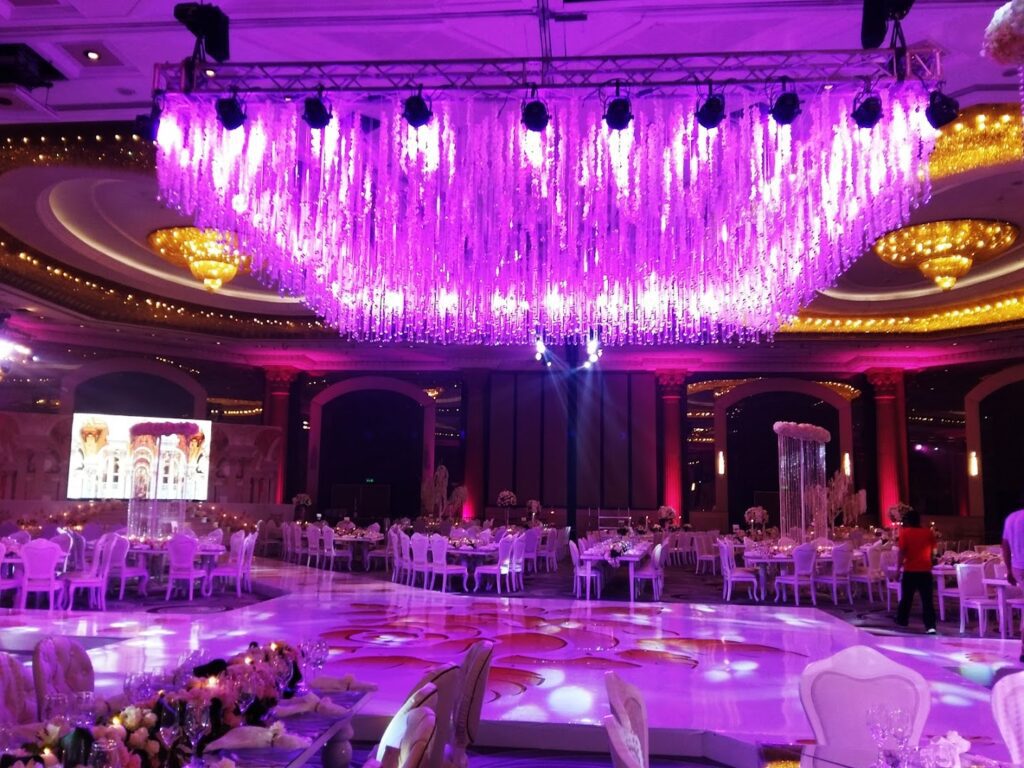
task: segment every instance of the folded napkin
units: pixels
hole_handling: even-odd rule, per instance
[[[281,722],[276,722],[269,727],[241,726],[233,729],[219,739],[206,746],[207,751],[242,749],[260,749],[271,748],[287,750],[292,750],[307,747],[311,743],[309,738],[288,733]]]
[[[375,684],[359,682],[351,675],[346,675],[341,678],[323,675],[316,678],[309,683],[310,688],[326,693],[338,693],[352,690],[363,691],[373,691],[378,689]]]
[[[274,710],[275,717],[283,718],[292,717],[298,715],[313,712],[330,717],[339,716],[347,712],[347,708],[335,703],[328,697],[320,697],[313,693],[279,703]]]

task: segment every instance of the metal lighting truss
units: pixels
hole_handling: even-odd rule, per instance
[[[392,92],[421,88],[430,91],[510,92],[531,89],[596,89],[618,85],[636,91],[670,91],[713,83],[717,86],[738,86],[752,91],[783,83],[801,92],[815,92],[825,88],[862,89],[875,83],[908,80],[933,85],[942,79],[940,50],[929,47],[911,47],[898,52],[892,49],[670,54],[615,56],[347,62],[210,63],[193,60],[156,65],[154,87],[156,92],[207,94],[240,93],[282,97],[310,94],[322,89],[327,92]]]

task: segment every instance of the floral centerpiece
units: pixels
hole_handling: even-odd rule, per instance
[[[768,512],[764,507],[758,506],[754,506],[747,509],[744,514],[744,520],[749,525],[757,525],[762,526],[766,524],[768,517]]]
[[[243,725],[262,726],[280,699],[292,697],[301,678],[299,667],[301,652],[291,645],[275,642],[268,645],[250,644],[246,651],[226,659],[217,659],[174,676],[183,684],[126,706],[112,716],[89,726],[74,726],[60,719],[44,722],[34,738],[24,744],[16,760],[26,766],[38,765],[53,768],[61,763],[72,766],[86,763],[93,743],[103,740],[122,768],[156,768],[185,765],[190,754],[197,754],[235,728]],[[195,710],[207,713],[208,723],[195,740],[195,749],[185,736],[184,721]],[[274,743],[308,744],[308,740],[286,735],[284,727],[279,721],[269,728]]]
[[[620,558],[628,553],[629,549],[628,541],[620,540],[610,544],[605,554],[605,560],[614,567],[618,567]]]
[[[498,494],[497,501],[497,507],[508,508],[514,507],[517,505],[518,501],[516,494],[510,490],[505,489]]]
[[[912,511],[912,507],[910,505],[900,502],[892,506],[887,511],[887,516],[890,522],[895,525],[899,525],[901,524],[906,513]]]
[[[996,10],[983,35],[982,54],[1002,65],[1024,66],[1024,0],[1013,0],[1006,3]]]
[[[535,519],[542,511],[542,506],[540,501],[536,499],[529,499],[526,504],[527,511],[531,518],[531,520]]]
[[[129,435],[133,440],[139,437],[146,436],[156,438],[173,435],[181,435],[187,438],[199,434],[201,430],[198,424],[191,422],[139,422],[131,425]]]
[[[667,527],[675,520],[677,515],[676,510],[672,507],[667,505],[663,505],[658,508],[657,514],[659,523],[662,527]]]

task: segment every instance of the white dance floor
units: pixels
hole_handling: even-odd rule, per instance
[[[0,648],[20,652],[30,649],[37,634],[52,633],[83,638],[97,670],[99,690],[118,691],[125,672],[172,667],[185,652],[201,647],[214,654],[239,651],[251,640],[300,640],[322,635],[332,646],[329,674],[349,673],[380,686],[366,713],[386,717],[393,713],[422,671],[436,662],[454,659],[476,638],[491,638],[498,642],[483,717],[485,735],[507,743],[509,733],[529,733],[540,727],[595,726],[607,711],[603,672],[612,668],[645,692],[651,728],[688,732],[689,743],[702,732],[715,732],[744,743],[796,743],[812,737],[798,697],[798,679],[806,664],[855,644],[870,645],[923,673],[932,687],[933,705],[925,737],[956,730],[973,742],[973,753],[1006,759],[989,708],[989,686],[1000,669],[1015,665],[1019,642],[954,637],[874,636],[813,608],[670,603],[661,604],[490,597],[432,593],[360,575],[334,574],[268,561],[258,564],[254,578],[286,594],[248,607],[210,613],[197,601],[194,612],[7,612],[0,617]],[[693,750],[680,745],[678,754],[694,754]],[[664,734],[653,743],[671,744]],[[523,746],[559,747],[549,743]]]

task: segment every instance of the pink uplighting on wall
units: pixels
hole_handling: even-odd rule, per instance
[[[232,132],[221,127],[211,102],[179,95],[167,96],[158,134],[160,192],[169,203],[196,217],[197,224],[236,231],[262,279],[302,298],[329,323],[353,339],[532,344],[539,331],[554,343],[579,340],[598,328],[603,344],[653,344],[768,335],[827,285],[880,234],[902,225],[928,192],[926,173],[933,132],[907,93],[884,93],[886,118],[872,130],[858,130],[850,119],[850,95],[825,93],[806,99],[803,113],[792,127],[779,126],[751,104],[710,132],[696,125],[692,94],[634,100],[636,118],[624,132],[611,131],[600,119],[600,103],[589,94],[562,92],[544,96],[553,119],[543,134],[525,130],[514,102],[479,94],[445,94],[433,100],[434,121],[416,131],[402,120],[399,95],[373,101],[346,94],[332,95],[335,119],[322,131],[307,128],[293,103],[248,101],[246,125]]]

